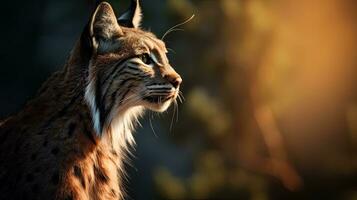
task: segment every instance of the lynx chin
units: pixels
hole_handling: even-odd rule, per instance
[[[110,4],[102,1],[92,14],[79,39],[75,44],[67,61],[62,69],[51,76],[43,85],[33,99],[28,102],[22,110],[0,123],[0,199],[53,199],[100,200],[123,199],[125,195],[122,178],[125,172],[123,165],[127,158],[128,149],[134,142],[132,132],[141,114],[147,109],[160,112],[164,111],[176,100],[182,80],[179,74],[172,68],[166,55],[167,51],[164,43],[153,34],[140,28],[142,14],[138,0],[132,0],[131,6],[124,14],[117,18]]]

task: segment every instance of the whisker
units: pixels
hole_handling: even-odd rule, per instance
[[[174,118],[176,110],[176,106],[174,106],[173,113],[171,118],[170,127],[170,132],[172,132]],[[176,101],[175,99],[174,104]]]
[[[168,48],[166,49],[172,52],[172,53],[176,54],[176,51],[170,48]]]
[[[181,92],[178,93],[178,98],[181,104],[182,102],[183,104],[184,98],[183,100],[183,96]]]
[[[194,13],[192,16],[183,22],[176,25],[167,30],[162,37],[161,40],[165,40],[164,39],[169,33],[174,31],[177,30],[182,30],[180,29],[176,29],[179,27],[191,21],[195,16]]]
[[[176,107],[176,124],[178,121],[179,117],[179,113],[178,112],[179,106],[175,98],[175,104],[174,104]]]
[[[167,31],[166,31],[161,40],[165,40],[163,39],[170,33],[177,31],[184,31],[184,29],[179,29],[173,28],[175,29],[170,29]]]
[[[182,92],[180,91],[179,90],[179,95],[183,100],[184,102],[186,99],[184,97]],[[182,101],[181,102],[182,104]]]
[[[182,91],[179,91],[179,92],[182,96],[183,98],[183,94]]]
[[[180,102],[181,104],[182,102],[182,100],[180,95],[177,96]]]
[[[152,130],[155,137],[158,138],[157,134],[156,133],[152,124],[152,121],[151,120],[153,116],[152,112],[150,116],[149,115],[149,120],[150,126]]]

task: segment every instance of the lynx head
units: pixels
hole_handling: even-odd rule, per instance
[[[131,6],[124,14],[117,18],[110,4],[105,2],[100,3],[95,10],[87,27],[87,39],[82,35],[81,40],[88,41],[91,52],[88,71],[87,84],[85,91],[85,99],[91,110],[95,130],[99,136],[113,121],[125,112],[134,108],[147,108],[151,110],[161,112],[167,109],[171,103],[175,100],[178,94],[181,82],[181,78],[170,65],[166,55],[167,51],[164,42],[159,39],[153,34],[140,28],[141,19],[142,15],[138,0],[132,0]]]

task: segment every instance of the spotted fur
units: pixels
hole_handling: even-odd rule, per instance
[[[122,179],[124,172],[123,164],[126,159],[128,147],[134,144],[134,139],[131,133],[145,109],[150,109],[156,111],[164,111],[176,98],[178,94],[181,78],[170,65],[166,55],[166,48],[164,42],[156,38],[154,34],[143,30],[139,27],[141,20],[141,12],[138,0],[133,0],[132,6],[126,13],[117,19],[110,4],[103,2],[98,5],[80,38],[74,47],[63,69],[55,73],[47,80],[34,98],[26,104],[23,110],[3,121],[0,126],[0,199],[76,199],[80,200],[123,199],[125,194]]]

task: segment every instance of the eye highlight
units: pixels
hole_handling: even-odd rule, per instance
[[[153,61],[149,54],[148,53],[144,53],[144,54],[139,55],[139,57],[142,61],[144,63],[147,65],[149,65],[153,63]]]

